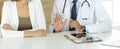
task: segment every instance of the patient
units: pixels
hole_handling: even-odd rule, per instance
[[[28,37],[34,37],[38,36],[39,37],[46,36],[47,32],[46,34],[46,21],[44,15],[43,8],[41,4],[41,0],[13,0],[9,1],[5,1],[3,6],[2,17],[1,25],[2,29],[1,30],[3,39],[4,38],[13,38]]]

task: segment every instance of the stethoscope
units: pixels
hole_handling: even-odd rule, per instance
[[[90,5],[88,1],[86,0],[82,2],[81,6],[82,8],[85,2],[89,5],[87,6],[90,7]]]
[[[88,4],[88,7],[90,7],[90,3],[86,0],[84,0],[81,5],[82,8],[85,2],[86,3]],[[64,13],[67,0],[65,0],[63,8],[62,13]]]
[[[84,0],[81,5],[82,8],[86,2],[88,5],[88,7],[90,7],[90,3],[86,0]],[[62,12],[63,15],[64,13],[67,0],[65,0]],[[82,18],[82,20],[87,20],[87,18]]]

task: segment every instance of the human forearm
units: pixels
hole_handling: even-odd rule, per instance
[[[24,37],[30,37],[34,36],[34,31],[24,31]]]
[[[41,37],[46,36],[47,32],[45,30],[41,29],[36,29],[38,30],[30,31],[24,31],[24,37],[38,37],[36,36]]]

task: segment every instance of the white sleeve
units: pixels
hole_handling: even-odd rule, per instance
[[[7,5],[7,2],[4,2],[3,6],[2,13],[1,26],[2,26],[7,23],[8,25],[9,23],[9,9]]]
[[[36,2],[35,0],[36,6],[36,11],[37,23],[38,27],[39,25],[38,29],[42,29],[46,30],[46,20],[44,14],[42,5],[41,0],[37,0]]]
[[[2,34],[2,38],[24,38],[24,31],[19,31],[9,30],[1,29]]]
[[[102,1],[99,0],[94,0],[95,2],[94,1],[95,10],[94,8],[95,12],[94,10],[95,15],[94,15],[96,19],[96,21],[99,23],[96,24],[86,25],[86,29],[87,31],[92,33],[93,32],[107,32],[112,30],[112,22],[109,17],[107,13],[104,8],[100,2]]]
[[[9,11],[8,4],[7,2],[4,2],[2,13],[1,28],[1,31],[3,39],[4,38],[16,38],[20,37],[18,38],[22,37],[23,39],[24,35],[24,31],[18,31],[8,30],[4,30],[2,27],[3,25],[7,23],[7,24],[11,24],[9,22],[9,13],[10,15]]]

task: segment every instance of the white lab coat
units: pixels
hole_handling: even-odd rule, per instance
[[[86,27],[86,31],[90,33],[96,33],[103,32],[107,32],[112,30],[112,23],[107,13],[102,5],[100,0],[86,0],[89,2],[90,6],[89,8],[87,3],[84,3],[83,7],[81,7],[81,5],[84,0],[80,0],[80,5],[77,15],[77,20],[79,23],[81,25]],[[62,14],[63,8],[65,1],[66,0],[56,0],[54,6],[52,14],[52,22],[50,26],[50,32],[53,32],[54,27],[53,22],[55,21],[53,21],[55,17],[56,12],[59,12],[62,16],[64,21],[64,19],[67,19],[67,22],[65,26],[62,31],[68,31],[69,29],[69,27],[71,16],[70,1],[71,0],[67,0],[64,12],[64,14]],[[87,18],[87,20],[82,20],[85,18]]]
[[[7,23],[8,24],[12,26],[15,30],[6,30],[2,28],[1,29],[3,39],[4,38],[18,38],[22,37],[23,39],[24,35],[24,31],[17,31],[19,23],[18,15],[16,6],[16,2],[9,1],[5,1],[7,2],[4,2],[2,14],[2,17],[1,28],[3,25]],[[30,18],[32,26],[32,30],[41,29],[45,29],[46,31],[46,21],[44,15],[43,8],[40,0],[32,0],[34,1],[29,2],[29,8]]]

